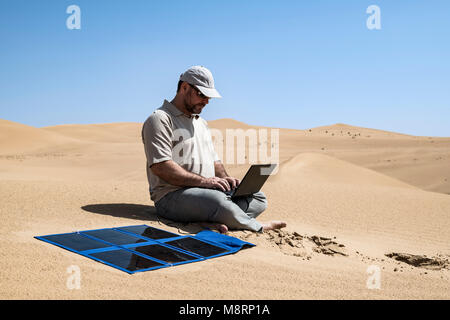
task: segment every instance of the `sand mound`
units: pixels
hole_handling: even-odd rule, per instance
[[[49,148],[58,147],[62,150],[81,143],[81,141],[62,135],[42,129],[33,127],[10,121],[0,119],[0,154],[5,155],[12,155],[23,154],[40,151],[43,151]]]
[[[307,181],[311,183],[331,183],[342,184],[365,185],[372,185],[407,188],[416,188],[412,186],[400,181],[368,169],[323,154],[313,153],[302,153],[284,162],[280,165],[278,173],[271,178],[271,181],[278,181],[282,183],[300,181]]]

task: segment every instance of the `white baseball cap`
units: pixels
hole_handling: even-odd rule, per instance
[[[214,86],[214,80],[211,72],[206,68],[202,66],[193,66],[187,70],[180,76],[180,80],[188,83],[195,86],[202,93],[209,98],[221,98],[221,96]]]

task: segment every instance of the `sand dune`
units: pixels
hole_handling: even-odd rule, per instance
[[[325,154],[381,173],[428,191],[450,194],[450,138],[443,138],[412,136],[398,133],[341,124],[319,127],[305,130],[279,129],[280,148],[279,161],[284,162],[301,153],[309,152]],[[227,126],[234,128],[240,128],[244,130],[261,128],[253,127],[228,119],[222,119],[210,122],[210,127],[221,130],[224,138]],[[230,164],[230,169],[239,174],[245,173],[245,169],[240,169]],[[219,124],[223,121],[224,125]]]
[[[339,123],[333,125],[327,126],[323,126],[312,128],[305,131],[316,134],[325,135],[330,135],[338,137],[340,136],[363,137],[389,138],[410,138],[414,136],[404,134],[375,129],[366,128],[355,126]]]
[[[64,150],[73,145],[80,144],[81,141],[58,134],[41,129],[6,120],[0,119],[0,154],[5,155],[13,155],[36,152],[42,151],[52,147],[57,147]]]
[[[122,142],[134,142],[140,138],[140,131],[142,127],[142,123],[112,123],[110,124],[78,125],[61,125],[41,128],[49,132],[53,132],[72,138],[86,141],[99,142],[109,142],[113,143]]]
[[[340,124],[304,130],[280,129],[280,166],[277,174],[269,178],[263,189],[269,200],[269,207],[260,220],[285,219],[289,225],[281,231],[259,234],[243,231],[233,231],[229,234],[255,243],[256,247],[231,256],[130,276],[117,270],[33,239],[36,235],[139,224],[147,224],[174,232],[197,232],[201,230],[198,224],[174,224],[158,220],[149,197],[145,171],[145,157],[140,137],[141,123],[125,123],[89,125],[66,125],[42,128],[35,128],[0,119],[0,189],[2,222],[0,226],[1,252],[2,283],[0,297],[7,299],[15,298],[50,299],[285,299],[319,298],[348,299],[450,298],[449,242],[450,218],[450,184],[443,179],[450,179],[450,138],[418,137]],[[258,128],[229,118],[209,122],[210,127],[221,130]],[[78,265],[82,272],[81,290],[67,290],[67,267]],[[367,268],[374,265],[380,268],[382,276],[381,290],[367,289]],[[248,164],[225,164],[229,173],[241,179]]]
[[[281,217],[296,225],[306,224],[327,232],[331,231],[352,238],[356,236],[359,241],[367,241],[367,245],[378,250],[387,250],[398,245],[397,249],[434,250],[444,249],[450,238],[444,231],[450,229],[450,196],[435,193],[431,193],[378,173],[325,155],[306,153],[297,156],[282,164],[278,173],[269,179],[265,191],[274,202],[270,207],[270,212],[274,212],[273,217]],[[385,240],[396,238],[395,244]]]
[[[416,189],[415,187],[377,172],[322,154],[314,153],[302,153],[280,164],[279,173],[273,176],[273,181],[279,181],[283,184],[287,180],[308,181],[314,183],[333,183],[357,185],[364,185],[381,186],[411,188]]]
[[[208,121],[209,126],[220,130],[233,129],[246,129],[253,128],[256,126],[252,126],[245,123],[232,119],[226,118],[222,118],[224,119],[214,120]]]

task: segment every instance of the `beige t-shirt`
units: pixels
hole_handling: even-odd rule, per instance
[[[155,203],[170,192],[180,189],[182,187],[172,185],[155,175],[150,168],[153,164],[169,160],[172,160],[188,171],[202,176],[207,178],[215,176],[214,162],[220,160],[214,149],[212,141],[211,134],[206,121],[198,116],[189,117],[182,112],[169,102],[165,100],[162,106],[153,112],[145,122],[142,129],[142,138],[144,145],[147,162],[146,170],[151,198]]]

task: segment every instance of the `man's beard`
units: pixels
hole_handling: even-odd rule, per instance
[[[192,105],[193,104],[186,103],[185,106],[186,110],[192,114],[200,114],[202,110],[204,105],[200,104]]]

